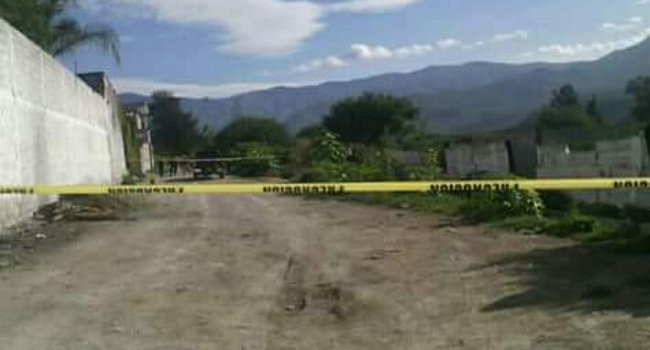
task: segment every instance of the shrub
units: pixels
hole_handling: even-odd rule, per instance
[[[466,199],[460,207],[462,215],[473,220],[489,221],[490,220],[499,220],[511,217],[522,216],[528,216],[543,217],[544,205],[538,193],[534,191],[520,190],[505,191],[476,193],[468,194]]]
[[[547,210],[562,212],[566,212],[570,210],[574,207],[574,201],[572,197],[566,192],[554,191],[540,191],[540,197],[543,202]]]
[[[309,151],[309,158],[312,163],[326,162],[337,163],[341,163],[347,160],[351,153],[350,149],[340,141],[338,135],[323,129],[315,140]]]
[[[582,215],[575,213],[573,213],[561,218],[548,220],[542,228],[540,232],[559,237],[567,237],[581,233],[585,233],[592,232],[597,221],[592,217]]]
[[[625,215],[622,209],[618,206],[609,204],[593,203],[578,203],[577,208],[581,213],[598,217],[614,219],[625,219]]]
[[[359,164],[346,162],[347,163],[338,164],[330,162],[323,162],[310,167],[302,176],[300,181],[305,182],[358,182],[385,181],[394,179],[393,175],[381,166],[373,163],[363,163]]]
[[[516,231],[525,231],[529,233],[538,233],[542,232],[545,224],[546,220],[537,216],[532,216],[523,216],[507,218],[501,222],[496,223],[496,227],[510,229]]]
[[[247,159],[237,162],[236,166],[232,169],[233,173],[242,176],[259,176],[268,175],[271,171],[276,171],[280,169],[277,159],[273,158],[275,153],[273,148],[259,143],[245,143],[237,145],[237,154]]]
[[[622,210],[625,217],[632,221],[636,223],[650,223],[650,209],[646,208],[639,207],[631,205],[625,205]]]

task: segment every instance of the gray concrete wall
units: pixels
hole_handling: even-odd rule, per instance
[[[530,178],[534,178],[536,174],[536,164],[537,160],[536,156],[537,140],[537,134],[533,129],[528,131],[522,131],[514,133],[507,138],[510,143],[512,152],[512,160],[514,173],[519,176]]]
[[[115,101],[97,94],[50,56],[0,18],[0,185],[63,184],[117,184],[126,172],[122,137],[115,111]],[[0,196],[0,229],[14,224],[31,213],[39,206],[56,198],[9,196]]]
[[[595,151],[583,152],[567,152],[568,147],[561,145],[539,146],[537,152],[538,158],[537,178],[587,178],[610,177],[630,177],[647,176],[650,165],[650,160],[647,150],[645,137],[640,135],[633,137],[617,140],[610,140],[597,142]],[[589,191],[571,192],[572,196],[578,200],[588,202],[613,204],[617,205],[630,204],[645,206],[650,206],[650,191],[623,190],[615,191]]]
[[[491,175],[500,176],[504,176],[510,174],[510,166],[509,157],[505,141],[501,142],[488,142],[465,143],[453,145],[445,151],[446,169],[446,174],[457,177],[463,177],[478,172],[483,172]]]

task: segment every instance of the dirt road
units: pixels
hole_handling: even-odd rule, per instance
[[[171,349],[512,349],[650,349],[650,258],[614,256],[581,248],[559,240],[487,231],[479,226],[465,226],[428,215],[390,209],[335,202],[268,196],[210,197],[177,197],[157,197],[132,221],[60,224],[51,230],[75,235],[70,241],[41,249],[21,266],[0,270],[0,350]]]

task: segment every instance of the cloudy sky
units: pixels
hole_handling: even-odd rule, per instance
[[[559,62],[596,59],[614,50],[634,45],[650,35],[650,0],[289,0],[80,0],[81,8],[70,13],[85,22],[104,22],[114,27],[121,34],[123,63],[118,67],[107,56],[92,50],[84,49],[63,58],[66,64],[81,71],[107,70],[120,90],[147,94],[156,89],[169,89],[182,97],[221,97],[278,85],[299,86],[333,80],[345,80],[396,71],[412,71],[429,65],[454,64],[480,60],[507,62],[553,61]]]

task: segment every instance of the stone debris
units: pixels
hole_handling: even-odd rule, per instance
[[[80,196],[78,197],[71,197],[63,198],[58,202],[46,205],[40,208],[34,215],[34,219],[51,223],[65,221],[101,221],[120,220],[124,215],[125,209],[129,209],[131,206],[128,202],[114,197],[100,197]]]
[[[0,268],[10,267],[21,263],[25,252],[34,252],[39,245],[53,243],[66,239],[73,239],[77,234],[75,230],[70,228],[57,230],[50,230],[50,225],[61,222],[84,221],[101,221],[126,220],[133,207],[133,203],[123,198],[103,196],[76,196],[72,197],[63,197],[57,202],[43,206],[33,214],[33,220],[26,220],[5,230],[0,233]]]

